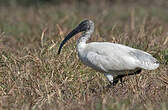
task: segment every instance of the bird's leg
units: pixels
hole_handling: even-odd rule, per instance
[[[132,73],[127,74],[123,75],[122,76],[122,77],[127,76],[136,75],[141,73],[142,69],[138,69]]]
[[[122,86],[123,86],[123,79],[124,75],[120,75],[116,76],[115,80],[118,82],[119,81],[120,81]]]
[[[104,74],[110,83],[113,83],[113,76],[110,74],[106,73]]]
[[[132,75],[141,74],[139,73],[143,70],[142,69],[138,69],[138,70],[132,73],[128,74],[119,75],[115,77],[113,83],[116,79],[117,83],[120,79],[121,84],[123,84],[123,79],[122,81],[123,77]]]
[[[138,70],[133,73],[135,74],[140,74],[142,70],[143,69],[138,69]]]
[[[122,82],[120,83],[123,84],[123,79],[122,81],[123,77],[133,75],[139,74],[141,71],[141,69],[138,69],[138,70],[134,72],[129,74],[125,74],[114,76],[108,73],[106,73],[104,74],[110,83],[107,87],[111,87],[116,85],[118,82],[118,81]]]
[[[118,82],[120,80],[115,78],[114,80],[114,76],[110,74],[106,73],[104,74],[108,80],[110,84],[107,85],[107,87],[110,87],[115,86]]]
[[[123,88],[123,79],[122,78],[124,77],[119,78],[120,81]]]

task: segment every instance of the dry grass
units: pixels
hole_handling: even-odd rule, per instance
[[[164,12],[159,8],[161,10],[159,14],[155,13],[156,8],[149,8],[137,6],[128,9],[129,6],[122,5],[106,6],[104,4],[99,6],[94,5],[86,7],[82,5],[80,6],[72,6],[64,5],[55,7],[53,6],[43,6],[38,8],[32,7],[27,8],[19,7],[1,7],[0,10],[0,95],[0,107],[3,109],[22,109],[26,110],[31,109],[54,109],[93,110],[95,109],[102,110],[112,109],[117,110],[164,110],[168,109],[168,46],[167,23],[168,16],[163,16]],[[121,43],[126,45],[144,50],[152,54],[162,63],[158,69],[154,71],[144,71],[139,75],[125,77],[123,86],[119,83],[116,87],[108,89],[104,87],[109,84],[103,75],[83,65],[78,59],[75,49],[75,42],[77,38],[71,39],[63,49],[61,55],[57,55],[58,48],[61,41],[68,32],[84,18],[91,18],[96,24],[96,28],[94,36],[90,41],[105,41]]]

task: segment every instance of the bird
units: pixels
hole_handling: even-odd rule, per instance
[[[154,70],[159,67],[159,61],[150,54],[144,51],[138,49],[132,48],[128,46],[116,43],[106,42],[93,42],[87,43],[94,31],[94,22],[91,20],[87,19],[82,21],[79,25],[68,34],[60,44],[58,51],[58,54],[60,54],[62,48],[67,41],[74,36],[79,33],[82,32],[81,36],[77,39],[76,47],[79,59],[86,65],[94,69],[99,72],[104,74],[104,75],[110,83],[110,85],[116,85],[120,79],[122,82],[122,78],[128,75],[132,75],[140,73],[142,69],[150,70]]]

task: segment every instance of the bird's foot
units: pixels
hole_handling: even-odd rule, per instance
[[[115,77],[110,74],[106,73],[105,75],[107,78],[109,82],[109,84],[105,87],[110,88],[115,87],[120,80],[122,86],[123,86],[123,82],[122,78],[126,75],[121,75],[115,76]]]
[[[123,87],[123,76],[117,76],[117,78],[120,82],[122,87]]]
[[[109,80],[109,84],[105,87],[109,88],[112,88],[116,86],[119,80],[117,79],[118,80],[110,81]]]

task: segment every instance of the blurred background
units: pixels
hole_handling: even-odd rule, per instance
[[[132,3],[136,3],[148,6],[154,5],[164,7],[168,7],[168,1],[164,0],[0,0],[0,4],[3,5],[25,5],[23,6],[38,5],[45,4],[58,5],[68,3],[68,4],[77,3],[84,3],[88,4],[95,3],[97,4],[106,2],[107,3],[112,3],[110,4],[119,3],[129,4]]]

